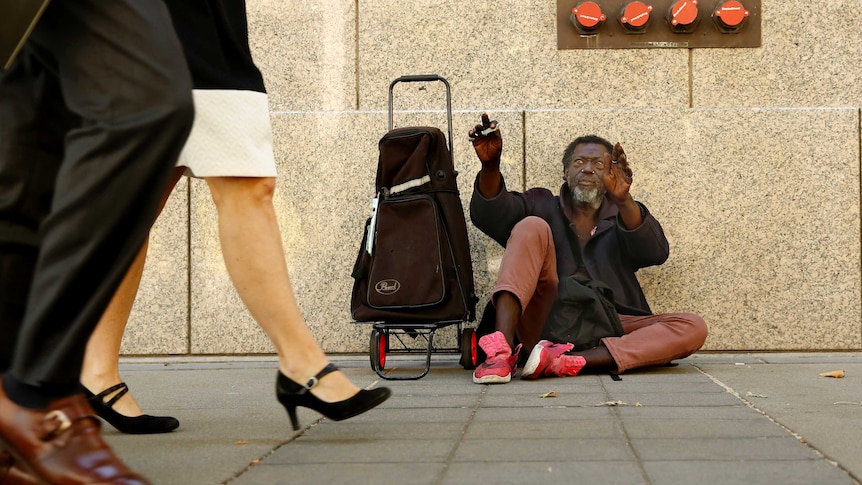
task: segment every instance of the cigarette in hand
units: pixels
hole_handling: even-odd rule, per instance
[[[496,131],[498,131],[499,127],[499,122],[496,126],[487,128],[481,131],[480,134],[483,136],[485,136]]]

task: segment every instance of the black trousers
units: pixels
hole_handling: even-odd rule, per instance
[[[23,391],[54,397],[70,394],[77,385],[87,340],[144,240],[172,170],[191,127],[193,112],[189,71],[163,2],[150,0],[79,0],[51,2],[15,64],[0,75],[0,333],[0,373],[11,400],[34,407]]]

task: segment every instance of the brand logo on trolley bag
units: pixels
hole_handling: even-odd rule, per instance
[[[401,286],[400,282],[396,280],[392,279],[388,279],[379,281],[375,286],[375,290],[379,293],[383,295],[389,295],[393,294],[399,290]]]

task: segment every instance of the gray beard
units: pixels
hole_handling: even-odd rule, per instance
[[[575,205],[587,205],[593,209],[597,209],[601,206],[606,190],[603,185],[599,185],[594,188],[585,189],[579,186],[577,186],[571,190],[572,198]]]

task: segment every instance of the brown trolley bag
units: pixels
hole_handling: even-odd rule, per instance
[[[412,334],[439,327],[475,320],[476,297],[465,216],[458,189],[452,155],[451,114],[447,81],[435,75],[402,76],[390,85],[390,129],[379,142],[379,156],[371,217],[366,220],[364,234],[352,275],[355,281],[351,298],[351,313],[354,321],[375,323],[376,338],[388,338],[388,334],[402,329]],[[398,82],[431,81],[440,80],[446,84],[449,127],[449,140],[439,128],[422,126],[392,129],[392,87]],[[372,335],[372,366],[379,372],[382,363],[374,356],[376,344]],[[388,349],[388,341],[376,348],[378,354]]]
[[[472,270],[465,218],[455,179],[451,156],[445,145],[445,137],[439,129],[431,127],[408,127],[391,130],[381,139],[374,215],[367,220],[365,234],[353,275],[355,282],[352,300],[352,314],[355,321],[377,321],[397,323],[473,321],[475,306]]]

